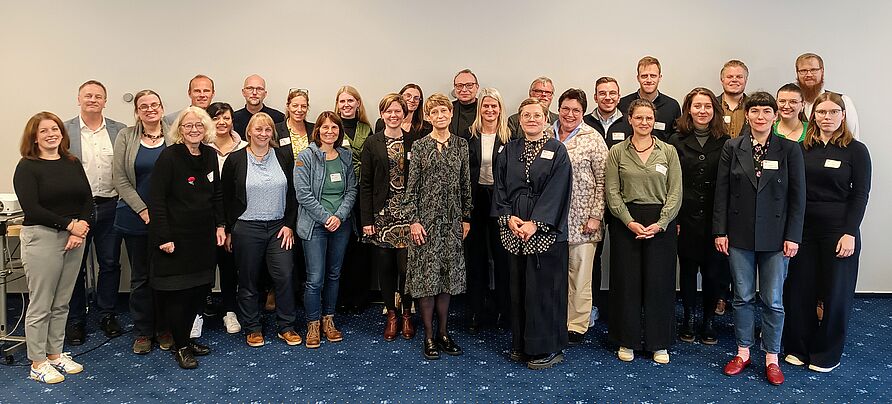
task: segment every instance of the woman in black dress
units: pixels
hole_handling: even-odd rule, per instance
[[[174,338],[174,357],[181,368],[190,369],[198,366],[195,356],[207,355],[210,349],[189,338],[193,319],[203,307],[205,298],[214,282],[217,246],[223,246],[225,239],[225,220],[216,151],[202,143],[209,141],[213,121],[203,109],[192,106],[183,110],[174,122],[173,144],[163,151],[156,162],[151,181],[149,209],[153,215],[149,230],[151,251],[150,284],[156,291],[159,302],[160,316],[166,319]]]

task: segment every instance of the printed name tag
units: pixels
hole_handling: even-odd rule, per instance
[[[279,145],[282,146],[290,145],[291,143],[291,139],[290,137],[291,136],[280,139],[279,140]]]
[[[207,178],[209,182],[213,182],[213,176],[214,172],[212,171],[207,174]]]
[[[617,141],[621,141],[625,139],[625,134],[622,132],[613,132],[611,136],[612,140]]]
[[[502,152],[503,148],[504,150],[504,145],[501,145],[498,150],[497,153],[497,154]]]
[[[723,116],[724,122],[726,124],[730,124],[732,120],[732,117],[728,115],[724,115],[726,116]]]
[[[349,148],[350,146],[350,142],[348,138],[346,137],[344,137],[344,138],[341,145],[342,147]]]
[[[666,128],[666,124],[662,122],[655,122],[654,125],[654,130],[665,130]]]
[[[661,174],[666,175],[668,170],[669,169],[665,166],[661,164],[656,164],[655,166],[655,170]]]
[[[412,153],[411,152],[407,152],[406,154],[406,158],[407,160],[411,160]]]
[[[825,161],[824,167],[828,168],[832,168],[837,169],[835,168],[840,168],[841,164],[841,161],[837,160],[827,159]]]
[[[547,150],[543,150],[541,153],[541,158],[549,160],[553,159],[554,153],[553,151]]]
[[[763,160],[762,164],[762,168],[768,170],[777,170],[778,168],[778,161],[772,160]]]
[[[341,182],[342,180],[342,178],[341,173],[331,173],[330,176],[330,181],[333,182]]]

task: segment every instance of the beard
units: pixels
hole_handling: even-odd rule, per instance
[[[819,94],[823,91],[824,81],[823,76],[818,83],[814,85],[808,85],[801,82],[797,77],[797,82],[802,90],[803,94],[803,99],[810,102],[814,101]]]

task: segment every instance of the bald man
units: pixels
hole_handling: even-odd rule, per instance
[[[254,74],[249,76],[245,79],[242,91],[246,103],[245,107],[234,112],[233,117],[233,130],[240,135],[242,139],[247,140],[245,132],[248,123],[253,115],[259,112],[263,112],[269,115],[275,123],[280,123],[285,121],[285,115],[281,112],[265,105],[264,101],[267,94],[266,83],[264,79],[258,75]]]

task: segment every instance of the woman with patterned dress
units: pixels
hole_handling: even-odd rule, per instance
[[[568,344],[567,324],[568,292],[568,221],[572,182],[572,168],[570,158],[564,145],[545,129],[548,110],[534,97],[522,102],[518,112],[524,137],[510,142],[498,156],[494,172],[495,180],[492,215],[499,219],[501,243],[510,254],[508,279],[511,304],[512,347],[509,356],[512,361],[526,362],[529,369],[542,369],[551,367],[563,360],[563,350]]]
[[[466,287],[465,268],[462,241],[470,229],[471,198],[467,141],[449,132],[448,127],[452,117],[452,104],[445,95],[437,93],[427,99],[425,111],[434,128],[431,134],[415,142],[412,147],[408,180],[403,205],[404,215],[411,221],[410,232],[413,244],[409,245],[405,292],[419,300],[425,330],[424,355],[428,360],[439,359],[440,351],[453,355],[460,355],[463,351],[449,336],[447,330],[448,307],[452,295],[463,293]],[[434,308],[438,316],[438,334],[435,341],[432,326]]]
[[[372,264],[378,275],[384,304],[387,309],[387,318],[383,335],[386,341],[394,341],[398,332],[396,293],[404,290],[407,261],[407,248],[411,243],[409,228],[411,224],[399,206],[404,197],[408,164],[408,152],[417,135],[400,128],[407,110],[406,102],[399,94],[391,93],[384,97],[379,104],[379,111],[386,128],[367,139],[362,155],[362,172],[360,184],[361,225],[364,234],[371,245],[369,249]],[[400,298],[402,311],[402,335],[404,339],[412,339],[415,333],[411,313],[412,297],[404,293]]]

